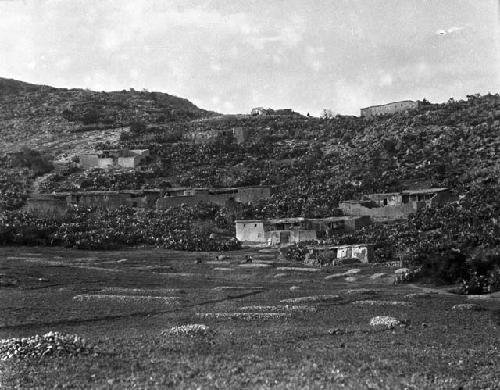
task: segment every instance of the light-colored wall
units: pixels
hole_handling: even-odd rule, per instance
[[[411,203],[393,206],[378,207],[370,208],[364,206],[358,203],[345,202],[341,202],[339,206],[345,215],[365,216],[369,216],[373,218],[400,219],[406,219],[411,214],[415,213],[418,208],[421,207],[421,204]]]
[[[113,163],[113,158],[99,158],[98,161],[98,167],[102,169],[109,168],[113,166],[114,162]]]
[[[134,168],[139,165],[140,159],[140,157],[138,156],[133,156],[129,157],[119,157],[117,162],[119,166],[127,168]]]
[[[402,204],[402,195],[400,194],[369,194],[371,195],[366,195],[367,198],[375,202],[381,206],[384,206],[384,200],[387,200],[387,205],[397,205]]]
[[[291,230],[290,238],[290,242],[293,243],[312,241],[316,241],[317,240],[316,231],[314,230]]]
[[[243,222],[235,222],[236,228],[236,237],[239,241],[246,242],[266,242],[266,236],[264,230],[264,223],[261,221],[247,221]]]
[[[83,169],[89,169],[93,168],[98,167],[98,159],[99,161],[97,154],[88,154],[84,155],[80,155],[80,164]]]
[[[68,210],[68,206],[64,198],[48,197],[42,198],[28,198],[26,202],[25,210],[32,213],[37,215],[55,217],[62,216],[66,214]]]
[[[372,253],[372,247],[359,245],[354,246],[348,246],[337,248],[337,259],[357,258],[363,263],[369,263]]]
[[[261,199],[268,199],[271,195],[271,187],[249,187],[247,188],[239,188],[235,198],[235,200],[242,203],[246,203],[255,202]]]

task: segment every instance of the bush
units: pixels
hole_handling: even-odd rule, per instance
[[[454,283],[461,280],[466,277],[467,273],[466,256],[458,251],[446,249],[439,252],[430,253],[421,255],[416,258],[415,263],[421,266],[420,276],[433,279],[437,281],[448,283]]]

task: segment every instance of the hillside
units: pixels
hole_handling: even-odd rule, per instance
[[[422,254],[457,248],[469,254],[481,248],[497,249],[500,245],[500,205],[496,196],[500,191],[500,95],[469,95],[466,100],[434,104],[420,102],[419,108],[408,112],[369,119],[350,116],[339,116],[328,119],[308,117],[284,110],[273,115],[215,115],[202,110],[194,110],[186,100],[173,118],[159,118],[159,111],[152,108],[162,99],[154,100],[149,92],[125,92],[101,93],[77,90],[41,90],[15,94],[9,107],[23,107],[16,120],[24,124],[57,117],[57,129],[65,134],[84,134],[80,139],[72,139],[75,145],[90,147],[88,135],[94,134],[93,147],[148,148],[151,155],[139,170],[82,170],[75,167],[51,172],[50,159],[76,152],[61,145],[58,153],[44,149],[48,143],[40,145],[41,154],[28,149],[2,158],[2,177],[0,183],[0,203],[4,209],[18,210],[27,195],[35,189],[41,192],[76,190],[119,190],[176,186],[199,187],[230,187],[272,185],[276,191],[270,198],[234,209],[212,206],[182,207],[165,211],[124,209],[110,210],[96,216],[89,210],[78,210],[67,216],[64,223],[16,211],[1,214],[6,228],[0,235],[4,243],[78,246],[84,248],[106,248],[118,245],[157,245],[169,248],[199,250],[236,248],[237,244],[232,240],[235,218],[306,217],[324,217],[333,215],[340,201],[359,198],[364,194],[428,187],[449,187],[461,200],[446,207],[424,210],[409,219],[391,224],[372,225],[353,234],[338,235],[330,239],[332,243],[375,242],[378,259],[393,259],[403,253],[413,259]],[[95,96],[91,107],[97,107],[99,122],[89,125],[83,124],[84,104],[63,104],[62,97],[85,96]],[[132,122],[131,128],[100,130],[100,126],[122,126]],[[245,141],[236,142],[233,133],[246,134]],[[216,232],[226,238],[216,242],[209,238]],[[26,126],[24,136],[36,139]],[[120,96],[127,103],[120,106],[115,102]],[[112,139],[106,131],[115,131]],[[115,118],[106,125],[106,118]]]
[[[475,181],[489,177],[498,177],[500,166],[500,97],[496,95],[482,96],[471,95],[466,101],[428,104],[413,112],[371,119],[339,116],[330,120],[298,116],[225,116],[193,121],[179,121],[161,125],[150,124],[147,128],[122,134],[120,146],[134,148],[150,148],[153,157],[140,181],[128,173],[94,171],[74,174],[66,178],[57,177],[47,183],[47,191],[71,189],[73,183],[79,183],[83,189],[98,190],[112,185],[114,189],[132,189],[158,186],[158,182],[167,181],[173,185],[223,187],[269,184],[277,186],[278,191],[275,197],[250,213],[253,217],[272,216],[325,216],[342,200],[356,198],[366,193],[387,192],[428,186],[449,187],[461,194]],[[227,131],[235,128],[246,129],[252,135],[247,142],[239,145],[223,137],[212,144],[195,144],[184,139],[183,135],[192,132]]]
[[[162,123],[178,120],[195,119],[214,114],[200,109],[186,99],[158,92],[136,91],[132,89],[128,91],[100,92],[81,89],[69,89],[30,84],[15,80],[0,78],[0,136],[3,141],[0,147],[0,154],[19,150],[23,146],[50,151],[53,155],[85,143],[104,133],[104,141],[108,133],[111,137],[117,133],[111,130],[124,128],[137,121],[152,123]]]

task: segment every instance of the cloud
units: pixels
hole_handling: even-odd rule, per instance
[[[435,34],[440,35],[444,35],[451,34],[462,30],[466,27],[460,27],[454,26],[447,29],[440,29],[435,32]]]

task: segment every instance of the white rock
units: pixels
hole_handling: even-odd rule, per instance
[[[390,316],[376,316],[370,319],[370,326],[380,328],[384,328],[391,329],[400,324],[401,322],[395,318]]]

